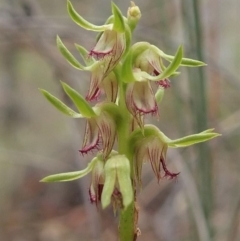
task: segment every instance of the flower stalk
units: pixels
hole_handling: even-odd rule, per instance
[[[196,134],[173,140],[168,137],[159,129],[155,126],[145,124],[144,119],[146,115],[150,114],[159,118],[159,105],[163,98],[165,89],[170,87],[170,77],[180,74],[177,71],[180,66],[196,67],[206,65],[200,61],[184,58],[182,45],[178,49],[175,56],[167,55],[161,50],[147,42],[140,42],[131,46],[131,36],[141,16],[140,9],[132,2],[126,18],[116,5],[112,2],[112,14],[104,25],[98,26],[90,23],[81,17],[73,7],[70,1],[68,1],[68,12],[73,21],[86,30],[98,32],[96,44],[92,49],[88,51],[80,45],[75,45],[85,65],[81,64],[69,51],[59,37],[57,37],[57,45],[64,58],[74,67],[82,71],[89,71],[91,76],[88,93],[85,98],[67,84],[62,82],[63,89],[77,108],[77,112],[66,105],[60,100],[45,90],[40,90],[50,103],[63,113],[73,118],[86,118],[86,126],[84,138],[80,152],[83,156],[89,152],[96,152],[96,155],[88,165],[86,169],[74,172],[56,174],[45,177],[40,181],[47,182],[72,181],[91,173],[92,179],[89,189],[89,200],[97,206],[101,205],[103,209],[112,205],[114,212],[119,214],[119,241],[135,241],[141,232],[137,225],[138,217],[137,193],[142,185],[141,176],[143,164],[149,161],[159,184],[163,178],[174,179],[180,174],[169,171],[167,164],[167,150],[171,148],[185,147],[212,139],[220,135],[211,129]],[[170,63],[165,67],[163,59]]]

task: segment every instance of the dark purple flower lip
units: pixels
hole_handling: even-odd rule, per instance
[[[89,188],[89,194],[90,202],[93,203],[91,204],[96,203],[96,206],[100,200],[101,202],[101,197],[103,189],[104,184],[103,186],[103,184],[98,184],[97,187],[97,194],[93,193],[91,190],[91,188]]]
[[[164,79],[164,80],[157,81],[157,84],[165,89],[170,88],[171,87],[170,82],[168,79]]]
[[[141,115],[152,114],[153,116],[158,115],[158,107],[156,104],[155,107],[152,109],[142,109],[138,108],[136,104],[133,102],[134,108],[135,108],[135,112],[136,114],[134,115]]]
[[[113,54],[114,49],[112,49],[106,52],[102,52],[96,51],[93,49],[89,52],[89,56],[92,57],[94,57],[98,60],[100,60],[104,58],[105,56],[109,56]]]
[[[171,179],[169,180],[176,178],[177,178],[177,177],[180,173],[181,172],[175,173],[174,173],[168,170],[164,159],[162,157],[160,160],[162,166],[165,173],[164,177]]]
[[[166,78],[165,79],[157,81],[157,84],[165,89],[171,87],[170,82],[170,80]],[[159,75],[161,73],[155,69],[154,68],[154,72],[153,72],[155,76]]]
[[[98,133],[98,137],[95,142],[85,146],[81,149],[79,151],[83,156],[89,153],[89,152],[93,152],[94,150],[98,150],[98,152],[101,148],[100,149],[101,139],[102,141],[100,133]]]

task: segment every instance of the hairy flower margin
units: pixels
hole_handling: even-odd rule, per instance
[[[57,35],[57,46],[64,57],[72,66],[82,71],[87,71],[91,73],[89,89],[85,98],[74,89],[62,82],[63,89],[77,108],[77,112],[67,106],[60,100],[45,90],[41,91],[48,101],[63,113],[73,118],[86,118],[86,124],[85,133],[82,147],[79,151],[82,155],[97,150],[96,156],[92,159],[84,170],[51,175],[42,179],[43,182],[59,182],[76,180],[90,173],[93,175],[89,189],[89,200],[97,205],[101,202],[103,209],[112,203],[114,210],[127,208],[133,201],[135,188],[141,185],[141,176],[143,163],[149,161],[158,182],[163,178],[173,179],[180,174],[172,172],[168,169],[166,157],[168,148],[185,147],[212,139],[220,135],[211,129],[196,134],[187,136],[173,141],[163,133],[155,126],[144,124],[144,115],[149,114],[159,117],[159,105],[163,97],[165,89],[170,87],[170,77],[180,74],[177,70],[180,66],[195,67],[204,66],[204,62],[183,58],[183,50],[181,45],[174,56],[168,55],[155,46],[145,42],[139,42],[131,45],[131,36],[141,16],[139,8],[132,2],[128,10],[128,16],[124,17],[118,7],[112,2],[112,14],[103,25],[98,26],[90,23],[81,17],[74,9],[70,1],[68,1],[68,12],[74,22],[87,30],[98,32],[96,44],[92,49],[88,51],[80,45],[75,45],[84,62],[83,66],[65,46],[61,39]],[[117,150],[113,149],[115,142]],[[170,63],[165,67],[164,62]],[[98,102],[92,106],[93,101]]]

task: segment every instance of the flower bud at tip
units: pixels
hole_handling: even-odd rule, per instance
[[[133,1],[131,1],[131,5],[128,9],[127,16],[129,25],[132,31],[134,30],[137,24],[141,17],[141,12],[138,6],[137,7]]]

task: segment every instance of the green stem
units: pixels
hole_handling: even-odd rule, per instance
[[[136,231],[135,224],[136,226],[135,217],[135,205],[133,201],[125,210],[121,210],[120,214],[119,227],[119,241],[134,241],[136,240],[135,229]]]
[[[127,140],[129,135],[130,127],[129,128],[130,120],[130,115],[126,106],[125,99],[125,85],[122,83],[120,83],[119,99],[119,105],[120,111],[124,119],[121,124],[118,133],[118,148],[119,154],[126,154],[127,152]]]
[[[135,202],[133,201],[126,209],[122,209],[120,212],[119,227],[119,241],[132,241],[136,240],[136,234],[135,236],[136,231],[137,217],[137,211],[135,208]],[[122,122],[118,131],[118,150],[120,154],[123,154],[127,156],[127,140],[129,136],[130,132],[130,114],[126,106],[125,97],[126,91],[125,86],[126,88],[125,84],[120,81],[119,82],[119,107],[121,111],[121,113],[124,118],[123,122]],[[132,162],[130,159],[130,164],[132,167]],[[134,200],[136,195],[135,196],[135,191],[134,194]],[[135,187],[132,188],[135,190]]]

